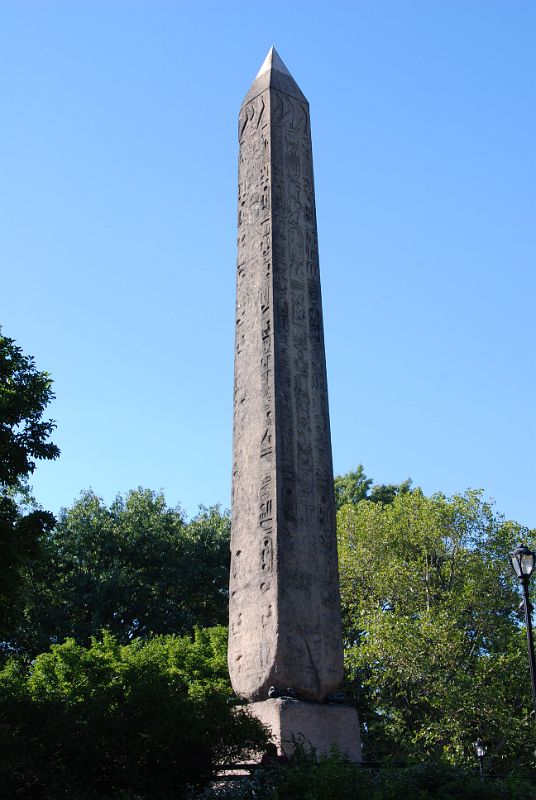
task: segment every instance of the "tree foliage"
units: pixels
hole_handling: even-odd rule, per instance
[[[335,477],[335,495],[337,510],[348,504],[354,505],[364,500],[376,503],[391,503],[397,495],[406,493],[411,491],[412,482],[409,478],[399,484],[374,484],[373,479],[367,477],[361,464],[359,464],[356,469],[345,474]]]
[[[191,797],[190,787],[200,788],[210,779],[216,764],[237,761],[266,746],[266,733],[260,724],[241,709],[233,709],[227,702],[229,691],[225,654],[226,630],[219,628],[197,632],[193,641],[188,637],[163,636],[122,646],[110,632],[86,648],[70,640],[37,657],[28,669],[12,659],[0,674],[0,782],[5,800],[23,797],[27,800],[104,800],[123,797],[157,800]]]
[[[55,427],[54,421],[46,421],[42,419],[46,407],[53,398],[50,376],[45,372],[40,372],[36,369],[33,357],[25,355],[13,340],[0,334],[0,485],[5,486],[14,486],[21,479],[34,472],[36,459],[55,459],[59,454],[59,448],[48,440]]]
[[[350,686],[355,692],[370,758],[441,758],[458,765],[474,763],[473,743],[478,736],[487,742],[495,765],[501,769],[519,760],[530,763],[534,747],[533,726],[525,644],[517,610],[520,597],[508,564],[508,552],[525,532],[513,523],[507,523],[474,491],[448,499],[440,494],[427,499],[419,490],[398,494],[389,505],[366,502],[343,506],[338,516],[341,589],[346,641],[346,662]]]
[[[24,623],[20,625],[16,639],[18,644],[31,653],[39,652],[51,642],[73,637],[79,643],[86,644],[104,628],[110,631],[123,643],[154,633],[190,633],[195,625],[206,627],[226,622],[229,548],[229,517],[217,508],[203,508],[188,525],[180,508],[168,508],[163,494],[141,488],[119,497],[108,507],[94,492],[84,492],[70,508],[62,510],[56,527],[47,538],[44,558],[36,565],[28,583],[28,597]]]
[[[59,448],[48,439],[56,426],[52,420],[42,420],[47,405],[54,398],[49,373],[37,371],[32,357],[25,355],[12,339],[3,336],[0,331],[0,635],[4,635],[14,627],[21,599],[21,579],[24,568],[38,557],[40,537],[54,526],[54,519],[51,514],[38,508],[30,501],[26,480],[34,470],[38,459],[55,459],[59,454]]]

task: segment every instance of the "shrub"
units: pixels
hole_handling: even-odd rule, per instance
[[[156,800],[189,798],[193,788],[200,789],[211,779],[216,763],[245,759],[248,753],[263,749],[267,736],[261,725],[241,709],[233,710],[227,702],[229,688],[221,676],[224,629],[197,631],[194,639],[165,636],[121,646],[110,633],[85,648],[70,640],[39,656],[27,670],[12,660],[0,673],[0,783],[7,792],[2,795],[5,800],[22,797],[26,800],[112,800],[134,798]]]
[[[423,764],[402,768],[388,766],[375,770],[349,762],[337,753],[316,758],[299,751],[288,766],[274,766],[267,769],[260,769],[250,778],[241,780],[228,785],[206,789],[199,800],[399,800],[406,797],[412,800],[534,800],[536,796],[536,786],[527,778],[517,778],[511,777],[500,780],[488,778],[483,784],[475,771],[462,770],[438,763]]]

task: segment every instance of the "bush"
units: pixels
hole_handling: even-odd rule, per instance
[[[260,724],[241,709],[233,710],[227,701],[229,689],[223,674],[222,656],[225,652],[225,629],[197,630],[194,639],[165,636],[121,646],[109,633],[86,649],[70,640],[39,656],[27,670],[12,659],[0,674],[0,783],[5,800],[22,797],[26,800],[112,800],[134,798],[152,800],[185,799],[209,781],[218,763],[243,759],[263,748],[268,737]]]
[[[536,787],[527,777],[496,779],[489,777],[482,783],[476,770],[458,769],[439,763],[432,763],[416,765],[402,769],[384,768],[379,771],[375,780],[377,794],[373,795],[374,800],[397,800],[404,795],[416,800],[528,800],[536,797]]]
[[[432,763],[400,768],[387,766],[374,770],[349,762],[337,753],[317,758],[298,751],[288,766],[274,766],[267,769],[260,769],[250,778],[241,780],[228,785],[206,789],[199,800],[398,800],[405,797],[415,800],[535,800],[536,788],[528,778],[506,778],[502,780],[487,779],[483,784],[475,771],[460,770],[440,763]]]

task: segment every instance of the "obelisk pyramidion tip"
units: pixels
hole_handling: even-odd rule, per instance
[[[275,70],[291,77],[290,73],[281,59],[275,48],[272,45],[259,71],[255,77],[258,78],[267,71]]]

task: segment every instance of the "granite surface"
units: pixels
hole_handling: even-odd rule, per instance
[[[266,700],[270,686],[294,689],[298,698],[319,702],[342,681],[343,659],[335,523],[335,510],[309,112],[307,100],[275,52],[271,52],[245,98],[239,117],[239,170],[237,279],[229,650],[229,670],[235,693],[250,700]]]

